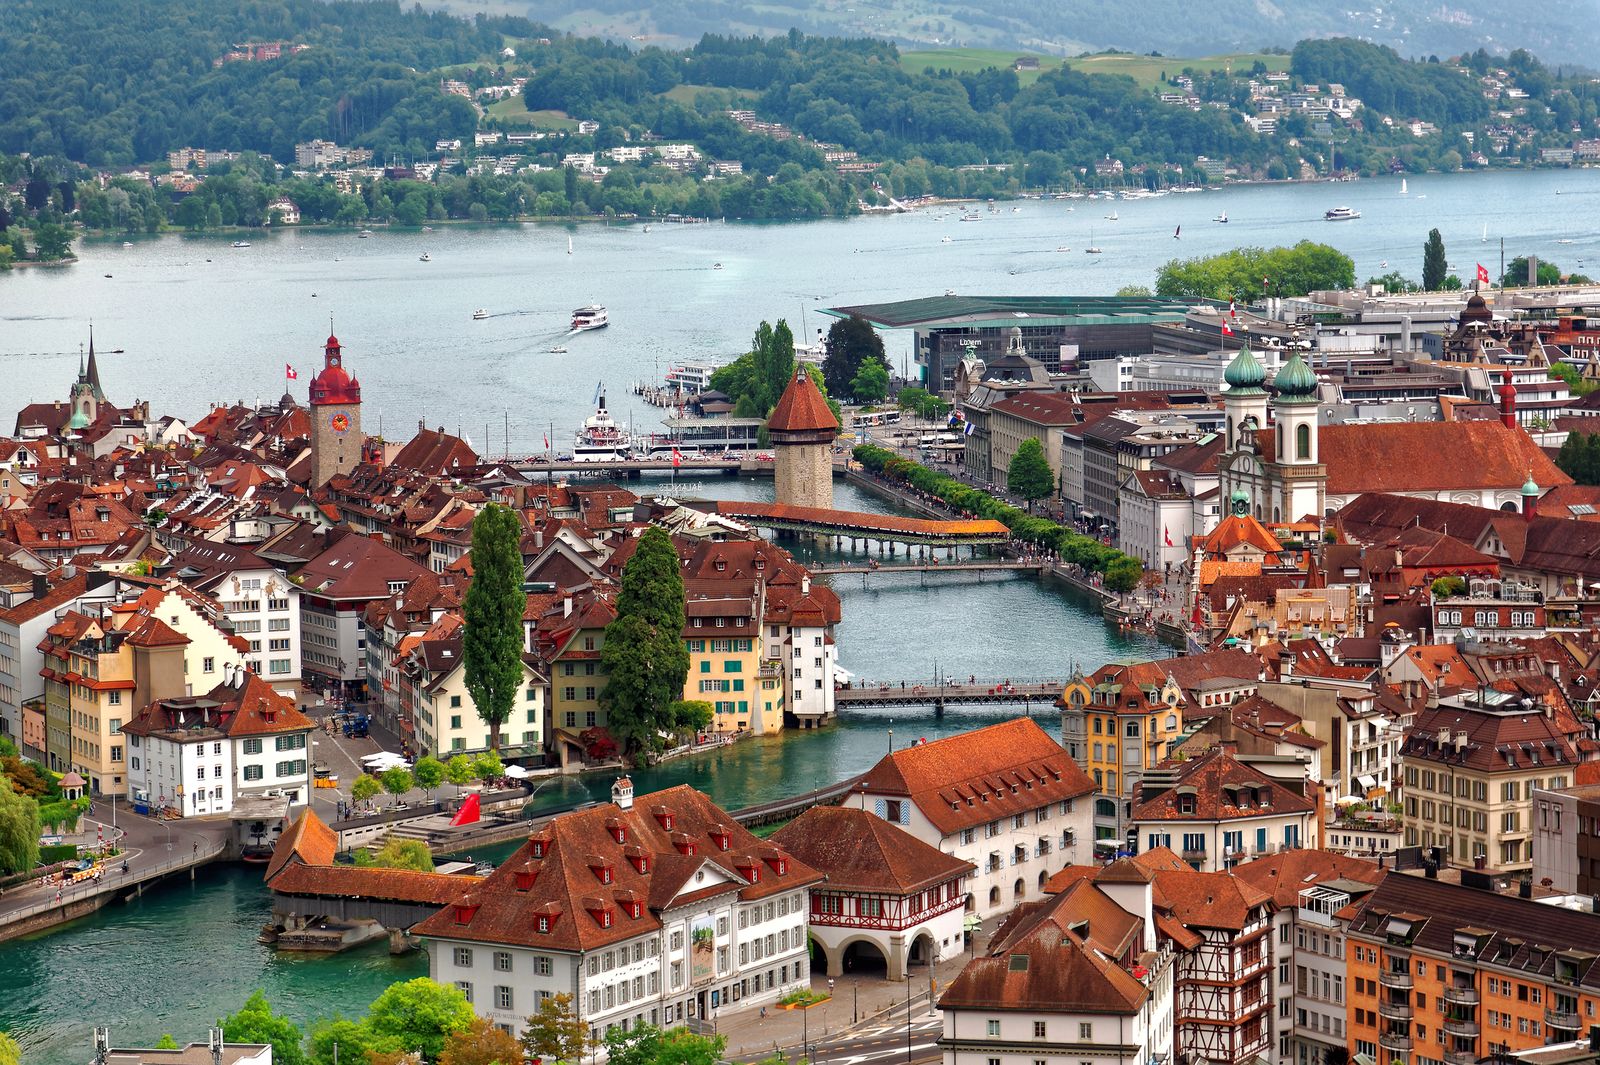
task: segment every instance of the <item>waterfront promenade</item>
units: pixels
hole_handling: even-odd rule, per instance
[[[114,899],[140,895],[146,886],[170,876],[187,874],[221,856],[226,851],[232,822],[187,820],[161,821],[119,807],[113,828],[108,801],[101,799],[95,806],[96,815],[83,819],[80,835],[90,842],[101,832],[107,841],[116,840],[124,852],[105,863],[101,878],[63,886],[54,878],[32,882],[0,893],[0,941],[37,931],[93,912]]]

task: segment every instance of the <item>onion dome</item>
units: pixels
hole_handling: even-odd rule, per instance
[[[1279,402],[1292,403],[1315,403],[1318,384],[1318,378],[1297,352],[1288,360],[1278,372],[1274,380]]]
[[[1230,511],[1234,514],[1244,514],[1249,512],[1249,498],[1246,492],[1241,488],[1235,488],[1230,495]]]
[[[80,408],[75,410],[67,423],[68,430],[80,431],[88,427],[90,423],[88,418],[84,410]]]
[[[1458,324],[1464,326],[1472,322],[1489,323],[1493,318],[1493,312],[1488,308],[1487,303],[1481,293],[1474,291],[1468,299],[1465,307],[1458,318]]]
[[[1541,490],[1537,484],[1533,479],[1530,472],[1529,477],[1520,490],[1523,497],[1536,497],[1541,494]]]
[[[1265,369],[1245,345],[1225,369],[1224,379],[1231,392],[1259,391],[1266,378]]]

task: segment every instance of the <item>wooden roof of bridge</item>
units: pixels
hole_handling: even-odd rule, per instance
[[[835,527],[844,530],[854,530],[864,534],[883,533],[938,537],[1009,536],[1009,529],[1000,522],[988,519],[936,520],[821,508],[739,501],[719,501],[716,505],[719,513],[741,518]]]

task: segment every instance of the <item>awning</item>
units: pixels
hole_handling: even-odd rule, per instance
[[[1355,777],[1356,783],[1363,789],[1369,791],[1377,788],[1377,782],[1374,776],[1367,774],[1362,774]]]

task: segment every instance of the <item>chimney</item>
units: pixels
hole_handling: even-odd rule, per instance
[[[1279,652],[1278,659],[1280,678],[1288,678],[1294,675],[1294,656],[1292,652],[1286,648]]]
[[[572,599],[570,595],[563,598],[563,617],[570,617],[572,612]]]
[[[1410,315],[1406,315],[1401,317],[1401,323],[1400,346],[1402,351],[1410,351],[1412,348],[1412,321]]]
[[[617,779],[612,786],[611,791],[612,802],[621,809],[626,810],[633,808],[634,788],[629,777],[623,776]]]

